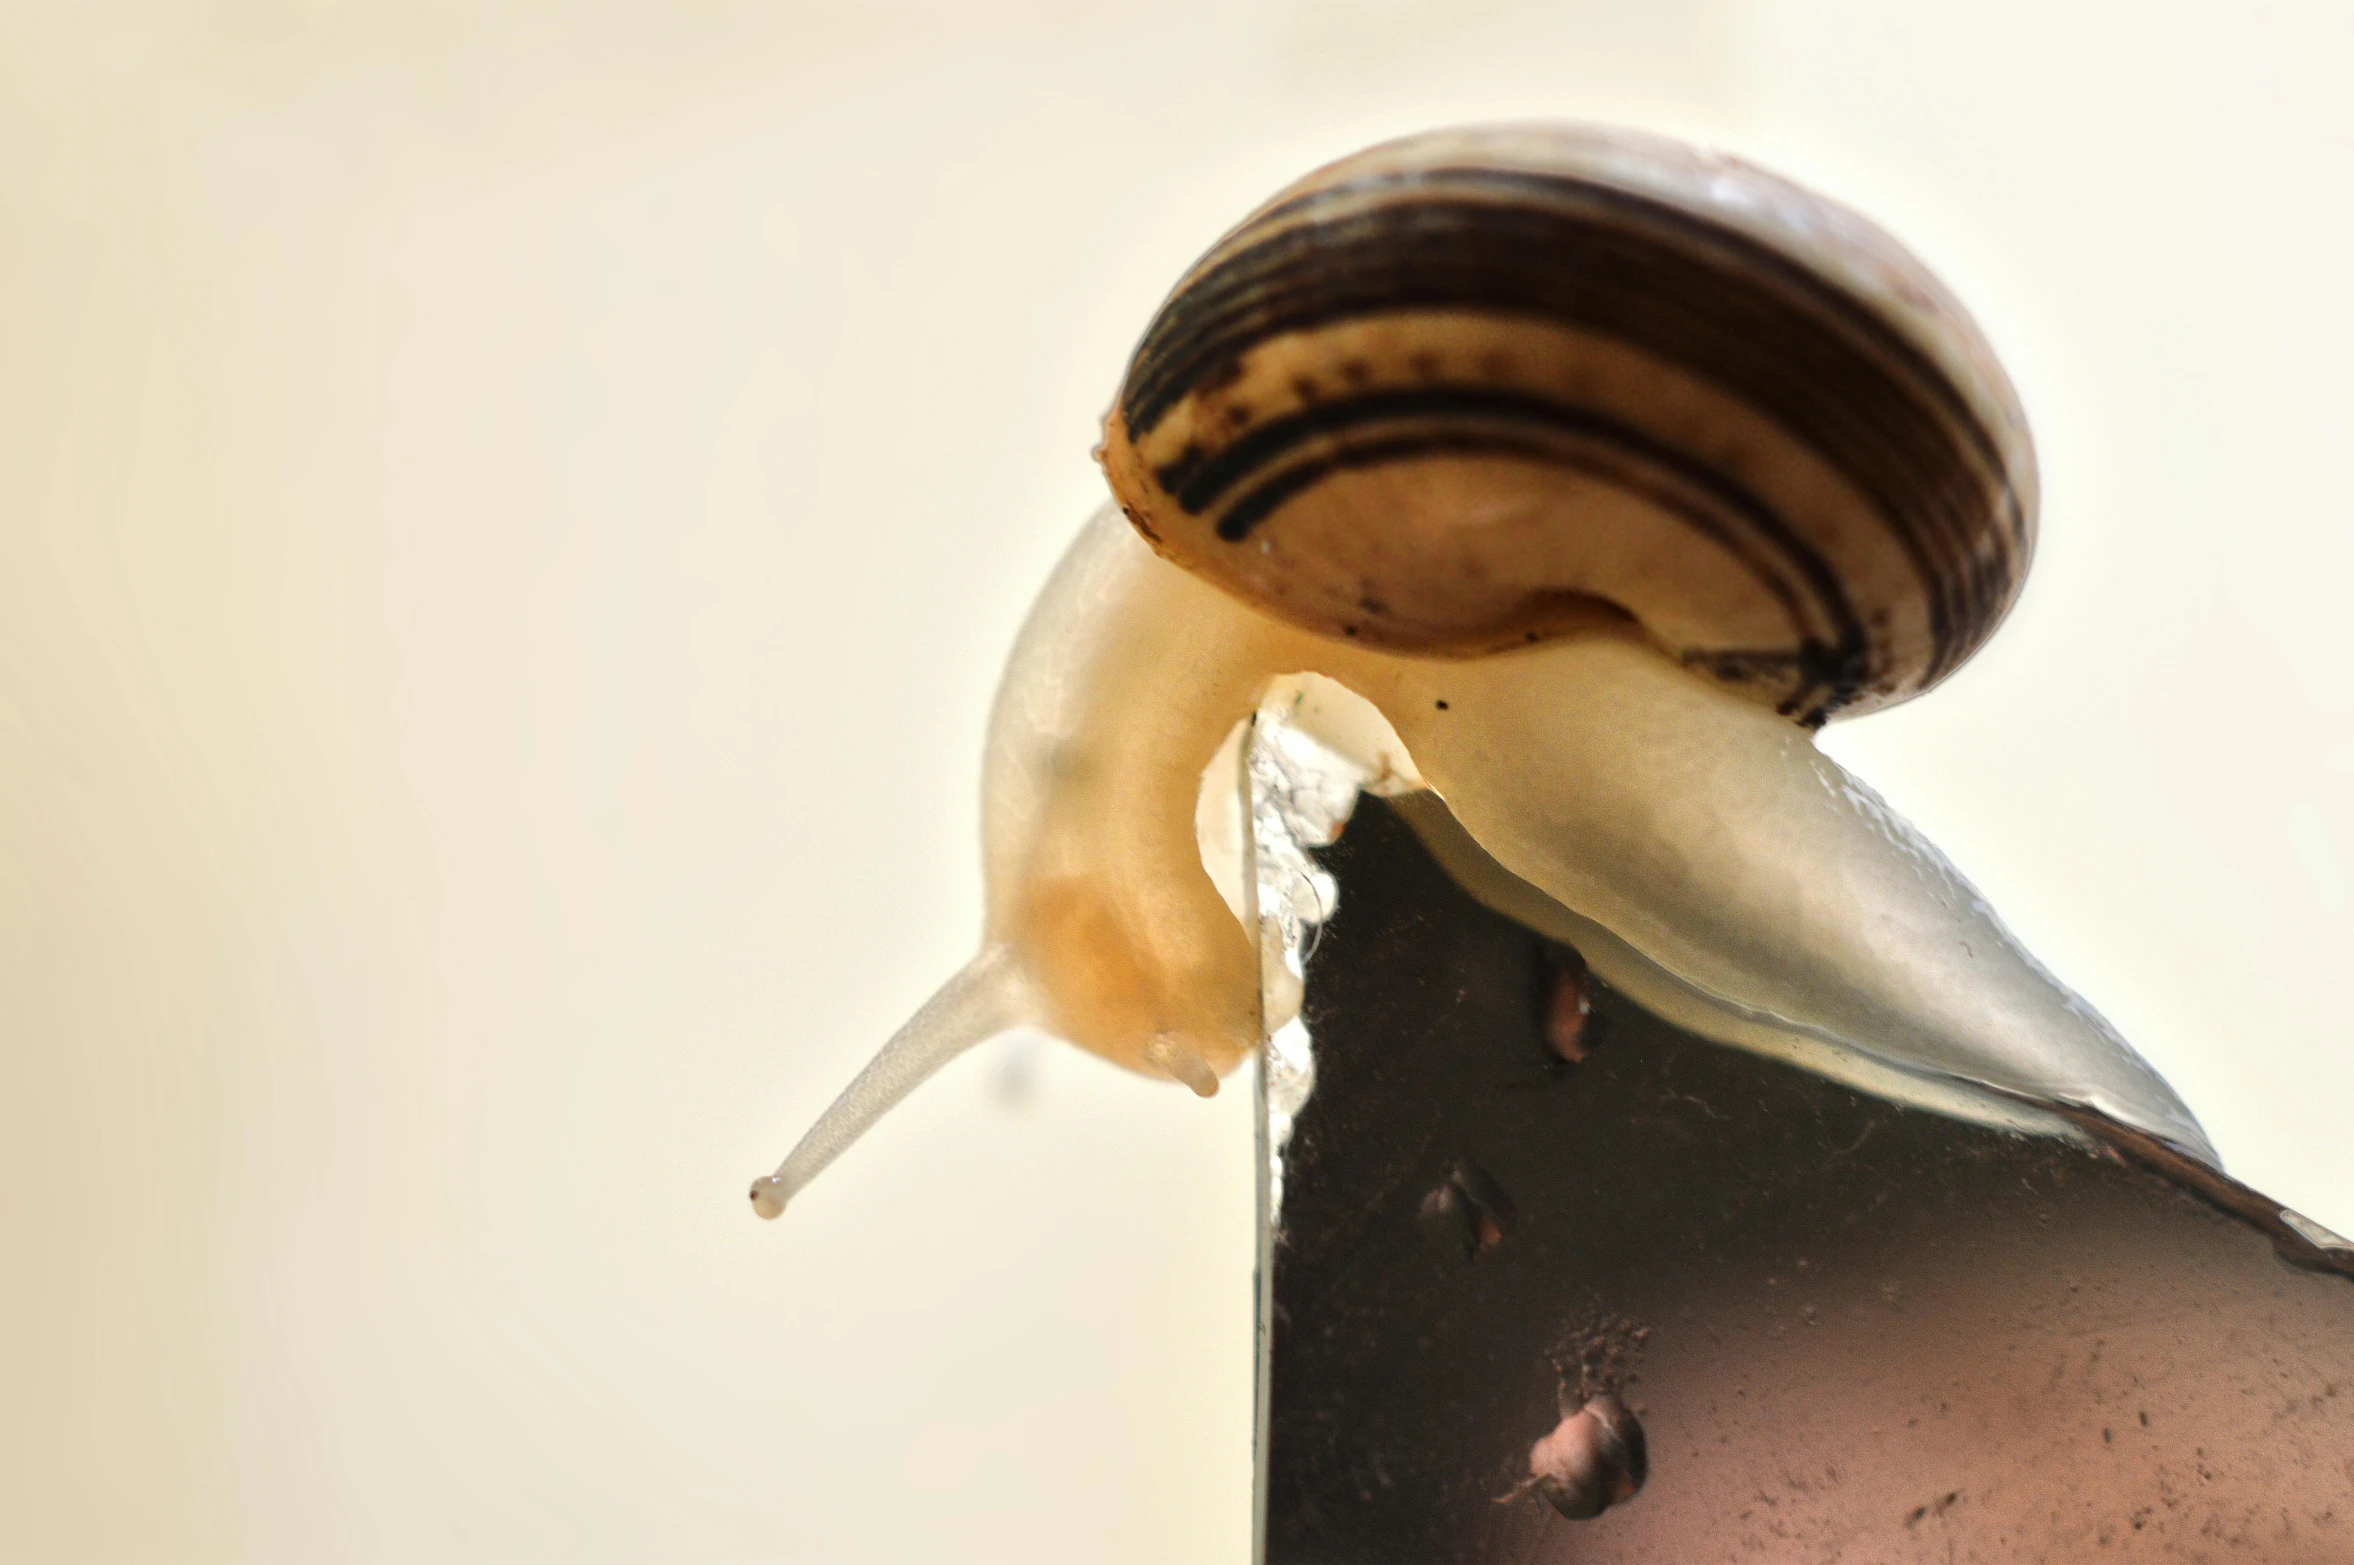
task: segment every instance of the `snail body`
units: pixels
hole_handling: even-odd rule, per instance
[[[1858,1082],[1986,1114],[1993,1102],[2087,1106],[2213,1160],[2190,1114],[2102,1020],[2033,961],[1947,861],[1810,741],[1821,721],[1910,697],[1941,679],[1989,633],[2014,596],[2033,540],[2034,468],[2015,400],[1969,320],[1905,254],[1862,220],[1748,167],[1645,138],[1528,128],[1414,138],[1339,163],[1275,198],[1203,258],[1149,328],[1107,422],[1102,457],[1115,495],[1060,565],[1022,632],[993,712],[983,786],[987,922],[982,950],[885,1049],[752,1198],[769,1216],[906,1090],[973,1041],[1024,1023],[1205,1093],[1257,1043],[1262,1025],[1255,947],[1203,867],[1193,828],[1204,766],[1278,676],[1318,673],[1373,704],[1470,841],[1432,845],[1475,893],[1552,934],[1568,924],[1599,975],[1688,1026]]]

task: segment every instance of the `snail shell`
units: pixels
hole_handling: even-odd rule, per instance
[[[1752,166],[1624,132],[1522,127],[1416,136],[1337,162],[1283,191],[1223,239],[1181,280],[1144,335],[1108,421],[1101,455],[1115,493],[1134,526],[1166,557],[1302,628],[1408,652],[1470,654],[1574,631],[1615,609],[1685,665],[1807,724],[1900,700],[1936,683],[1980,646],[2015,598],[2033,545],[2033,455],[2014,393],[1967,315],[1908,254],[1863,218]]]

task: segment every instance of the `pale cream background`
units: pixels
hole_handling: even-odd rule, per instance
[[[1043,1045],[1001,1045],[953,1068],[772,1228],[746,1215],[741,1191],[973,939],[976,754],[995,669],[1030,595],[1096,494],[1090,427],[1158,293],[1227,221],[1311,162],[1429,122],[1542,114],[1623,120],[1727,142],[1855,200],[1917,245],[1976,308],[2016,372],[2043,441],[2046,541],[2026,600],[1994,648],[1938,695],[1829,741],[1952,852],[2042,956],[2104,1008],[2188,1096],[2241,1176],[2354,1231],[2354,1082],[2341,991],[2354,938],[2354,709],[2344,642],[2354,586],[2354,13],[2341,3],[1203,0],[1181,6],[225,3],[6,7],[0,24],[0,1556],[30,1560],[1241,1560],[1248,1546],[1251,1183],[1247,1090],[1206,1105]]]

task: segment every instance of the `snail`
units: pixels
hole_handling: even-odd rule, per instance
[[[1282,191],[1225,236],[1179,281],[1136,347],[1097,452],[1114,500],[1083,529],[1021,631],[992,713],[984,771],[986,926],[982,949],[888,1043],[751,1198],[770,1217],[879,1115],[950,1057],[998,1031],[1027,1024],[1208,1095],[1262,1036],[1256,947],[1206,871],[1193,829],[1205,765],[1279,677],[1321,675],[1379,712],[1362,758],[1445,802],[1409,816],[1474,895],[1581,950],[1597,976],[1686,1027],[1902,1099],[2053,1134],[2075,1134],[2059,1108],[2119,1120],[2210,1164],[2215,1157],[2190,1112],[2095,1012],[2036,963],[1943,856],[1812,743],[1816,728],[1929,690],[1981,646],[2016,598],[2035,541],[2036,471],[2023,411],[1964,309],[1895,241],[1850,211],[1742,161],[1623,131],[1509,125],[1421,134],[1342,159]]]
[[[1528,1457],[1529,1477],[1503,1500],[1509,1501],[1531,1493],[1539,1495],[1566,1519],[1588,1520],[1632,1499],[1642,1488],[1648,1476],[1647,1439],[1640,1421],[1617,1394],[1603,1393],[1565,1415],[1554,1429],[1533,1444]]]

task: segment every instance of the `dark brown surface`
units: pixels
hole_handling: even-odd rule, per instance
[[[1540,940],[1457,892],[1391,812],[1370,799],[1327,859],[1343,889],[1308,975],[1318,1083],[1291,1142],[1272,1284],[1274,1342],[1263,1498],[1270,1565],[1399,1562],[2262,1560],[2287,1565],[2354,1562],[2354,1281],[2282,1262],[2276,1245],[2312,1267],[2331,1257],[2252,1220],[2273,1209],[2226,1181],[2195,1197],[2144,1161],[1980,1129],[1895,1107],[1667,1027],[1596,982],[1586,1061],[1568,1067],[1545,1046],[1558,962]],[[1531,1494],[1497,1503],[1527,1476],[1530,1445],[1587,1396],[1622,1393],[1647,1431],[1651,1475],[1640,1495],[1590,1521],[1565,1520]],[[1449,1187],[1512,1213],[1494,1242],[1433,1242],[1425,1203]]]

